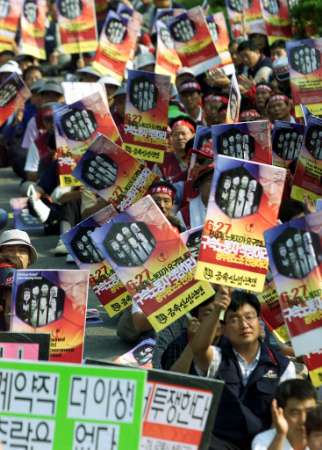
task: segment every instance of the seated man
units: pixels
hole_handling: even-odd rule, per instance
[[[272,403],[272,415],[274,428],[268,430],[258,434],[254,439],[252,443],[252,450],[289,450],[293,449],[300,450],[308,450],[307,445],[307,439],[305,429],[306,416],[309,410],[316,406],[316,399],[317,395],[315,389],[309,381],[296,379],[284,381],[277,389],[275,397]]]
[[[262,332],[259,319],[260,309],[260,304],[255,295],[243,291],[235,290],[231,295],[227,289],[216,301],[214,309],[206,318],[191,342],[195,364],[201,372],[209,377],[214,377],[224,380],[225,384],[214,428],[214,446],[215,450],[240,448],[244,450],[249,448],[252,438],[258,433],[268,428],[271,423],[270,407],[278,384],[286,379],[295,378],[295,365],[285,357],[268,346],[261,341]],[[225,310],[223,329],[223,335],[227,338],[220,348],[212,345],[219,323],[219,317],[221,310]]]

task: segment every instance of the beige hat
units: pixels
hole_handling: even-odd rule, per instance
[[[24,231],[16,229],[10,229],[12,230],[7,230],[3,232],[0,236],[0,249],[5,246],[18,245],[23,245],[29,248],[30,251],[31,263],[32,264],[36,262],[38,257],[36,250],[32,245],[30,239],[29,235]]]

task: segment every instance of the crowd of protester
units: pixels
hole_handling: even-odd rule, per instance
[[[260,304],[255,294],[216,285],[216,295],[157,335],[141,309],[135,304],[120,315],[116,333],[123,340],[133,345],[146,337],[154,337],[156,341],[153,357],[153,367],[198,376],[213,377],[224,381],[225,385],[213,430],[212,449],[269,450],[322,450],[322,407],[318,403],[318,393],[311,383],[303,361],[295,358],[291,344],[278,342],[261,320]],[[16,111],[0,129],[0,161],[3,166],[10,166],[19,180],[21,195],[28,197],[28,210],[44,224],[44,233],[57,235],[57,246],[50,251],[57,256],[67,256],[67,261],[73,261],[59,237],[83,219],[98,211],[106,205],[105,201],[83,187],[61,187],[59,183],[53,117],[54,107],[64,103],[63,80],[101,83],[105,88],[111,113],[122,137],[124,133],[124,116],[126,93],[126,80],[122,83],[111,76],[102,76],[90,65],[95,54],[65,55],[59,53],[54,6],[51,3],[46,39],[47,61],[40,61],[33,57],[6,50],[0,53],[0,82],[13,72],[21,75],[32,94],[22,110]],[[197,153],[193,147],[197,125],[208,126],[225,123],[231,78],[216,67],[196,77],[188,67],[178,70],[169,105],[168,147],[163,164],[148,164],[160,179],[150,188],[150,194],[172,225],[179,232],[204,224],[214,168],[212,145]],[[285,41],[277,40],[270,47],[266,36],[254,34],[237,41],[231,40],[229,47],[242,96],[240,121],[268,120],[273,128],[276,119],[295,123]],[[133,2],[134,7],[144,15],[144,24],[133,63],[135,69],[154,72],[155,64],[155,36],[150,24],[157,8],[168,8],[171,4],[166,0]],[[23,231],[11,229],[2,232],[0,239],[0,267],[27,268],[37,260],[37,254],[28,235]],[[303,203],[290,199],[289,194],[294,168],[291,164],[278,220],[284,222],[313,211],[313,206],[308,202]],[[8,322],[10,290],[3,289],[1,300],[1,328],[8,331]],[[108,7],[115,9],[119,2],[113,0]],[[172,6],[183,7],[172,2]]]

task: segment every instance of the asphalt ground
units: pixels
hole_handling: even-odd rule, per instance
[[[88,308],[94,308],[98,309],[102,323],[96,324],[87,324],[85,341],[84,358],[99,359],[110,361],[115,357],[124,353],[129,350],[129,346],[121,341],[116,334],[116,326],[118,321],[118,317],[110,318],[90,288],[88,299]],[[45,235],[40,231],[35,233],[29,233],[32,242],[38,253],[38,262],[31,268],[48,269],[60,269],[77,270],[76,264],[72,263],[66,263],[64,256],[57,257],[50,254],[50,250],[56,247],[59,236],[51,235]],[[10,198],[21,197],[19,186],[20,180],[13,172],[10,168],[0,168],[0,207],[11,213]],[[5,228],[13,228],[13,219],[10,218]]]

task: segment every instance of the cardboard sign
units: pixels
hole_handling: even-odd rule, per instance
[[[302,147],[304,135],[304,126],[300,124],[292,123],[284,121],[275,121],[272,136],[273,164],[280,167],[288,168],[293,161],[297,159],[300,153]]]
[[[102,29],[100,37],[99,46],[96,53],[95,58],[92,64],[94,68],[104,75],[110,75],[120,80],[123,80],[125,69],[127,62],[133,58],[137,39],[140,31],[140,22],[132,18],[126,18],[118,14],[113,11],[109,11]]]
[[[20,17],[22,12],[22,8],[23,0],[4,0],[1,2],[0,19],[0,51],[9,50],[13,50],[15,46],[14,42],[16,34],[19,24]]]
[[[30,232],[44,232],[44,225],[40,222],[39,218],[34,216],[30,214],[28,207],[28,197],[20,197],[18,198],[14,198],[10,199],[10,205],[13,211],[14,224],[14,228],[25,231]]]
[[[31,95],[31,93],[21,77],[15,73],[12,73],[1,83],[0,88],[0,126],[2,126],[12,114],[19,110],[23,110],[25,102]]]
[[[206,17],[209,30],[216,48],[218,55],[215,63],[216,67],[221,67],[232,64],[231,55],[228,48],[230,40],[229,36],[229,32],[226,24],[225,15],[221,12]]]
[[[216,161],[216,167],[211,189],[195,278],[215,283],[257,292],[261,292],[264,287],[265,277],[268,267],[268,259],[263,236],[264,231],[276,224],[283,191],[286,174],[286,170],[284,169],[253,162],[248,162],[224,156],[218,155]]]
[[[266,34],[268,35],[269,43],[273,43],[276,39],[288,39],[292,38],[292,31],[291,22],[289,14],[288,0],[261,0],[262,14],[265,22]]]
[[[261,5],[261,0],[225,0],[226,8],[232,32],[235,39],[241,36],[246,36],[246,34],[256,33],[265,34],[266,32],[265,25],[262,14]]]
[[[128,73],[126,103],[125,110],[124,133],[124,141],[123,148],[134,156],[139,159],[162,163],[167,145],[168,109],[170,94],[170,77],[149,72],[129,70]]]
[[[291,197],[302,202],[305,196],[314,201],[322,196],[322,186],[321,182],[322,176],[322,119],[310,115],[307,120],[307,125],[305,129],[304,140],[302,148],[298,158],[291,194]]]
[[[46,333],[41,334],[23,333],[0,332],[0,359],[17,359],[38,361],[39,360],[48,361],[49,356],[50,338],[50,334]]]
[[[322,39],[305,39],[296,41],[293,40],[286,43],[289,64],[292,95],[295,108],[295,113],[298,118],[302,116],[301,102],[310,110],[312,114],[318,115],[322,115]]]
[[[121,212],[144,196],[148,191],[150,187],[157,177],[153,172],[125,151],[119,146],[103,136],[99,136],[90,146],[79,162],[72,174],[90,189],[95,192],[107,202],[112,204]]]
[[[121,143],[119,132],[111,115],[107,103],[98,91],[70,105],[63,105],[54,110],[54,118],[55,132],[58,160],[60,184],[63,186],[68,186],[79,185],[79,182],[71,176],[72,171],[90,144],[101,134],[116,142]]]
[[[287,329],[283,317],[279,302],[279,295],[276,288],[271,272],[270,267],[269,269],[266,278],[263,292],[257,294],[257,297],[260,302],[261,306],[261,317],[269,329],[280,342],[285,343],[289,341],[289,337]]]
[[[265,239],[272,273],[277,290],[279,294],[279,299],[284,319],[288,328],[295,354],[299,356],[311,353],[320,350],[322,339],[322,310],[321,306],[322,290],[321,276],[322,262],[322,213],[320,212],[287,222],[270,230],[265,233]]]
[[[235,123],[239,121],[239,117],[241,104],[241,95],[238,82],[235,74],[233,74],[231,78],[231,84],[230,88],[229,99],[227,108],[226,123],[230,124],[231,123]]]
[[[46,0],[25,0],[23,6],[20,25],[21,35],[21,40],[20,45],[22,54],[27,54],[39,59],[46,59],[45,43],[46,25],[47,5]]]
[[[304,356],[304,360],[305,364],[308,368],[311,381],[316,388],[319,388],[322,384],[322,348],[319,352],[313,353],[312,354],[308,356]]]
[[[254,161],[268,164],[272,164],[271,134],[269,121],[265,120],[258,121],[246,122],[226,125],[214,125],[211,127],[212,135],[212,139],[215,157],[219,154],[249,161]]]
[[[124,354],[115,358],[114,363],[122,365],[138,367],[145,368],[152,368],[152,358],[153,352],[156,342],[154,339],[146,339],[139,342],[135,347]]]
[[[207,450],[210,444],[213,427],[218,410],[224,384],[223,381],[213,379],[157,370],[148,370],[148,379],[146,384],[144,404],[143,425],[140,450],[154,449],[185,450]],[[91,360],[86,360],[86,364],[109,366],[110,364],[103,361]]]
[[[60,40],[60,47],[63,53],[69,54],[95,51],[97,47],[97,31],[95,5],[94,0],[56,0],[57,20],[59,28]]]
[[[17,270],[15,274],[12,298],[10,331],[28,333],[51,333],[50,356],[50,361],[69,362],[82,362],[88,289],[88,272],[83,270]]]
[[[62,86],[64,91],[64,96],[66,104],[71,104],[80,101],[85,97],[88,97],[99,92],[104,101],[104,103],[108,105],[108,101],[107,99],[106,92],[104,84],[97,82],[62,82]]]
[[[171,83],[175,84],[176,74],[182,65],[179,57],[175,49],[174,42],[172,38],[169,30],[167,26],[160,20],[155,23],[157,34],[157,47],[155,69],[155,73],[158,74],[170,76]]]
[[[205,16],[201,7],[197,6],[177,16],[170,20],[169,29],[174,42],[175,48],[183,66],[191,68],[196,76],[213,67],[215,63],[215,57],[218,55],[210,33]]]
[[[1,361],[0,374],[0,403],[1,421],[0,440],[6,448],[18,448],[22,446],[36,450],[88,449],[93,447],[97,450],[129,450],[129,441],[135,450],[140,446],[141,423],[146,375],[145,371],[108,367],[99,367],[46,363]]]
[[[97,230],[91,235],[94,241],[108,262],[115,271],[135,301],[143,311],[156,331],[163,329],[190,310],[213,295],[214,291],[208,283],[199,283],[194,280],[195,261],[175,230],[157,206],[150,196],[146,196]]]
[[[110,204],[108,206],[82,221],[62,236],[63,242],[79,268],[89,270],[90,275],[89,280],[90,285],[106,311],[111,318],[126,308],[131,304],[131,297],[122,283],[112,268],[95,245],[91,236],[94,230],[95,230],[108,221],[116,214],[116,210]]]

